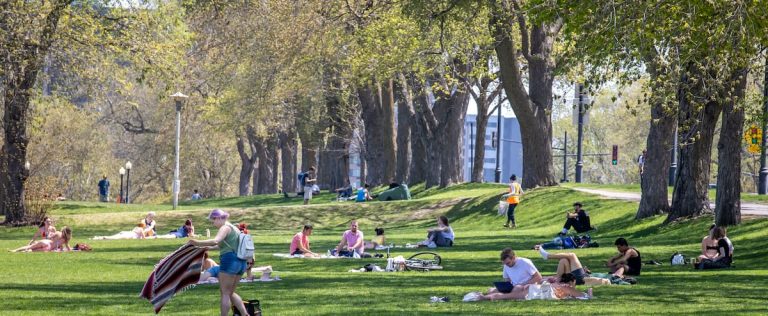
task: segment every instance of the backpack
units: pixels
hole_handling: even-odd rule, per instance
[[[684,265],[685,263],[685,256],[677,252],[675,252],[670,259],[671,265]]]
[[[254,300],[243,300],[244,305],[249,315],[257,316],[261,316],[262,314],[261,306],[260,305],[260,301],[258,300],[252,299]],[[242,316],[234,305],[232,307],[233,312],[233,316]]]
[[[306,186],[306,182],[305,180],[307,176],[307,173],[305,172],[300,172],[297,176],[299,182],[302,188]]]
[[[248,260],[253,259],[255,247],[253,241],[251,234],[242,233],[236,226],[232,225],[232,229],[239,234],[238,237],[238,244],[235,248],[237,257],[242,260]]]

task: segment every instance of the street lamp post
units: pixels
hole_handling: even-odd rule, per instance
[[[173,194],[173,209],[175,210],[178,205],[178,197],[180,190],[180,165],[180,136],[181,112],[183,101],[189,97],[179,92],[177,92],[171,96],[175,102],[176,110],[176,128],[175,151],[175,167],[174,171]]]
[[[575,183],[582,183],[583,157],[582,153],[583,139],[584,113],[585,110],[584,105],[585,101],[584,90],[584,86],[579,83],[576,89],[576,101],[578,102],[577,125],[578,123],[577,138],[577,158],[575,174]]]
[[[497,136],[496,143],[496,165],[494,178],[496,183],[501,183],[501,177],[500,156],[501,150],[502,128],[502,93],[498,93],[498,99],[497,124],[496,131],[497,129],[496,138]],[[499,85],[501,85],[501,80],[499,80]]]
[[[763,89],[764,105],[762,121],[763,137],[761,145],[760,158],[760,167],[758,183],[758,194],[765,195],[768,191],[768,164],[766,164],[766,141],[768,141],[768,65],[768,56],[765,57],[765,72]]]
[[[126,173],[126,177],[125,196],[125,203],[128,204],[130,203],[129,191],[130,177],[130,172],[132,168],[132,164],[129,160],[125,165]]]
[[[123,184],[123,179],[126,172],[125,168],[121,167],[119,170],[120,180],[119,202],[120,203],[125,203],[124,197]]]

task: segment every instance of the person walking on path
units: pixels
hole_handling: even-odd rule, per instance
[[[302,180],[302,183],[304,191],[304,205],[308,205],[312,197],[313,191],[313,186],[316,182],[316,171],[314,166],[310,167],[308,171]]]
[[[517,177],[513,174],[510,178],[509,193],[507,199],[508,204],[507,215],[507,221],[504,227],[511,228],[516,228],[516,224],[515,219],[514,212],[517,206],[520,201],[520,197],[523,193],[521,186],[517,181]]]
[[[98,185],[99,191],[99,201],[102,202],[109,202],[109,188],[110,184],[108,180],[106,175],[103,175],[103,179],[99,181]]]

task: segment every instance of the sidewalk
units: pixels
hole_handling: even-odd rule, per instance
[[[642,194],[638,193],[620,192],[604,190],[580,188],[575,188],[574,186],[573,190],[601,196],[612,199],[616,199],[639,202]],[[768,217],[768,205],[754,203],[750,203],[742,201],[741,204],[741,211],[742,215],[753,216],[764,216]],[[710,208],[715,209],[715,203],[710,203]]]

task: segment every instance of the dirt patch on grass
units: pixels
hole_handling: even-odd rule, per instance
[[[447,209],[453,207],[458,204],[465,201],[470,200],[467,198],[457,198],[455,199],[444,200],[435,204],[423,207],[409,214],[403,214],[408,216],[405,218],[408,220],[420,220],[437,217],[439,215],[445,213]]]

